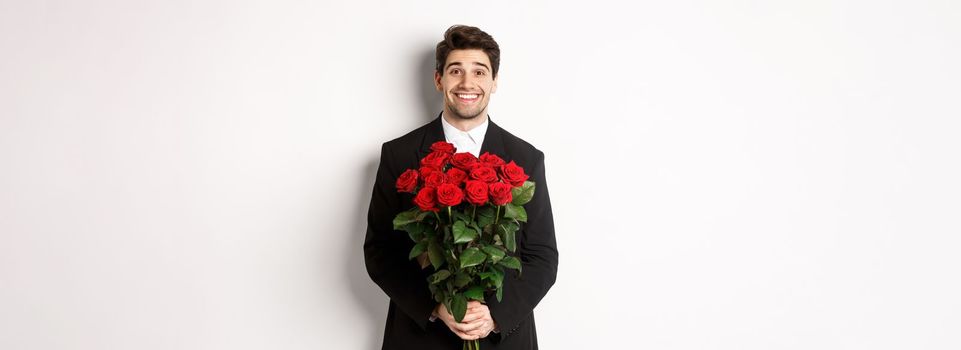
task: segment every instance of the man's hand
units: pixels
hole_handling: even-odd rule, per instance
[[[477,301],[470,301],[467,305],[467,310],[462,322],[458,323],[443,304],[438,304],[434,311],[437,317],[441,319],[455,335],[465,340],[474,340],[487,337],[496,327],[496,324],[492,318],[489,310],[487,306]]]

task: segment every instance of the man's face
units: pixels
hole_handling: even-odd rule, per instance
[[[462,119],[470,119],[480,116],[486,116],[490,95],[496,91],[497,81],[493,78],[489,57],[480,49],[468,49],[466,50],[452,50],[447,57],[444,67],[444,75],[435,71],[435,85],[438,91],[444,93],[445,111],[450,116]]]

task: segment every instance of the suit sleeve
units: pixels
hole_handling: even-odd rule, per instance
[[[522,271],[519,275],[515,270],[506,270],[502,302],[498,302],[493,296],[486,299],[492,317],[499,326],[501,338],[510,336],[524,320],[528,319],[534,308],[545,295],[555,282],[558,264],[558,258],[552,213],[545,173],[543,153],[538,150],[530,180],[536,183],[533,199],[525,207],[528,214],[528,221],[522,228],[522,233],[518,235],[518,255],[522,263]]]
[[[407,234],[402,231],[395,231],[392,224],[394,216],[402,210],[400,199],[394,185],[399,172],[394,167],[396,160],[391,153],[389,146],[386,142],[382,147],[381,157],[376,176],[368,213],[368,225],[364,245],[365,264],[370,277],[388,296],[396,305],[422,329],[426,329],[426,325],[435,305],[425,281],[426,275],[416,264],[408,259],[408,254],[413,245]]]

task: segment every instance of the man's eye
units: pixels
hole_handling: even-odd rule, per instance
[[[460,70],[458,69],[453,69],[449,72],[452,74],[459,74],[460,72]]]
[[[486,72],[481,70],[475,72],[476,75],[481,76],[486,75]]]

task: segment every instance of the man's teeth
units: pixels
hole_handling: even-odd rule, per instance
[[[476,94],[457,94],[458,97],[465,99],[474,99],[478,97],[480,95]]]

